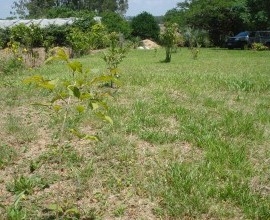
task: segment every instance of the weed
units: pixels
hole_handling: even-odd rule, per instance
[[[119,78],[119,72],[118,67],[119,65],[123,60],[126,56],[125,54],[127,53],[127,48],[125,48],[122,46],[117,45],[121,43],[120,41],[119,43],[119,35],[116,33],[114,32],[109,35],[110,42],[110,46],[109,50],[105,53],[103,58],[107,65],[107,68],[109,72],[109,76],[113,79],[111,79],[111,85],[109,86],[113,87],[113,82],[118,83],[117,78]]]
[[[34,189],[38,184],[40,180],[34,177],[31,177],[21,176],[19,177],[14,177],[14,179],[12,183],[8,183],[7,186],[7,190],[13,193],[18,195],[21,193],[27,194],[32,194]]]
[[[1,169],[6,166],[10,164],[17,156],[17,153],[15,149],[14,148],[4,144],[3,144],[1,145],[0,146],[0,169]]]
[[[62,219],[80,219],[81,213],[80,215],[80,211],[76,208],[77,207],[68,201],[65,201],[60,204],[51,204],[43,211],[47,212],[52,213],[54,214],[50,215],[50,218],[56,218],[60,217]]]
[[[20,201],[25,198],[24,191],[16,196],[15,202],[10,206],[6,207],[0,204],[0,208],[3,208],[5,210],[6,214],[6,219],[9,220],[22,220],[27,218],[27,214],[25,209],[20,205]]]
[[[115,217],[120,217],[124,215],[126,208],[124,205],[121,205],[115,209],[113,213]]]

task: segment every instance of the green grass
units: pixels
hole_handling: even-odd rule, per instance
[[[31,170],[28,175],[37,174],[42,177],[55,178],[48,183],[53,189],[55,181],[61,180],[61,198],[72,204],[77,204],[83,211],[80,216],[86,216],[90,213],[101,219],[132,216],[136,219],[160,218],[165,219],[181,219],[185,218],[196,219],[270,219],[269,163],[270,153],[269,147],[270,139],[270,72],[269,51],[253,51],[210,49],[201,49],[197,60],[192,59],[192,54],[185,47],[172,55],[172,62],[167,64],[161,62],[165,57],[165,51],[131,51],[120,67],[123,86],[117,90],[112,88],[113,97],[109,99],[110,108],[109,112],[114,121],[114,125],[103,124],[92,117],[91,113],[81,118],[68,118],[68,126],[75,126],[81,123],[83,127],[98,132],[103,142],[81,142],[66,135],[69,148],[61,152],[48,148],[51,143],[42,143],[42,135],[32,139],[28,151],[36,153],[29,160],[27,152],[21,155],[24,162],[19,161],[15,169],[9,162],[5,165],[12,169]],[[27,106],[30,112],[38,111],[41,117],[37,131],[50,133],[52,138],[59,130],[57,116],[50,117],[44,108],[29,106],[30,101],[46,99],[47,93],[35,90],[30,86],[23,86],[20,81],[30,75],[41,74],[52,79],[68,73],[62,63],[57,63],[38,69],[4,77],[0,89],[8,98],[9,87],[4,82],[11,82],[11,97],[20,97],[20,101],[15,103],[9,97],[1,108],[5,112],[20,106]],[[26,206],[34,201],[35,205],[30,205],[28,211],[31,216],[42,216],[42,209],[35,210],[30,207],[44,207],[50,201],[54,201],[56,193],[52,191],[46,192],[41,188],[37,195],[31,195],[22,203]],[[7,144],[12,133],[19,135],[22,125],[16,116],[10,116],[4,121],[5,129],[1,139]],[[79,60],[88,68],[95,69],[91,74],[95,75],[98,68],[100,73],[107,70],[101,54],[85,56]],[[46,151],[36,152],[36,143],[41,143]],[[57,167],[64,167],[63,173],[57,174]],[[30,119],[25,118],[26,124],[30,123]],[[13,142],[19,147],[21,143]]]

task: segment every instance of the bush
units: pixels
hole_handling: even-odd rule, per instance
[[[93,49],[99,49],[107,47],[109,44],[109,42],[107,34],[108,33],[106,27],[104,25],[100,24],[95,24],[91,29],[90,33],[89,42],[92,50]]]
[[[4,28],[0,28],[0,47],[5,48],[7,47],[7,44],[10,40],[10,29],[8,28],[2,29]]]
[[[142,38],[142,39],[146,39],[149,38],[157,41],[159,37],[160,29],[160,28],[153,15],[150,14],[146,12],[143,12],[132,19],[131,24],[132,30],[133,28],[132,35],[134,36],[138,36]]]
[[[57,25],[49,25],[49,26],[43,29],[44,35],[44,39],[49,41],[55,46],[67,46],[68,44],[67,37],[69,34],[71,27],[68,25],[59,26]],[[53,41],[51,40],[49,39],[53,39]]]
[[[20,47],[20,43],[16,42],[13,43],[8,43],[8,45],[9,47],[4,50],[5,54],[3,54],[5,55],[0,57],[0,74],[10,74],[14,73],[23,68],[24,68],[24,65],[22,56],[22,52]]]
[[[90,47],[89,43],[89,39],[90,37],[88,33],[88,35],[82,31],[78,28],[72,28],[68,36],[67,37],[69,43],[75,56],[79,57],[80,56],[86,54]]]
[[[11,28],[10,33],[11,31],[10,39],[13,41],[19,42],[21,45],[26,47],[29,48],[39,47],[43,45],[43,32],[41,28],[38,25],[32,24],[29,26],[24,25],[26,24],[20,24]]]
[[[210,42],[208,32],[204,30],[193,29],[189,27],[185,28],[187,29],[184,29],[183,33],[185,44],[186,46],[191,47],[195,47],[199,45],[203,47],[208,47],[210,46]]]
[[[89,15],[85,15],[79,19],[76,19],[72,25],[72,27],[78,28],[83,31],[88,31],[96,24],[98,23],[92,18],[94,18],[94,14],[87,14]]]
[[[261,43],[253,43],[251,46],[253,50],[260,51],[268,50],[269,48]]]
[[[123,34],[125,38],[129,38],[131,34],[131,28],[128,22],[124,19],[118,14],[114,12],[106,12],[101,15],[102,19],[102,25],[103,23],[106,27],[109,33],[115,32]]]

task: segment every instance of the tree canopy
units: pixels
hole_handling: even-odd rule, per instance
[[[68,15],[74,12],[85,10],[90,11],[95,11],[98,13],[109,11],[116,12],[122,15],[127,11],[128,7],[128,0],[18,0],[14,2],[13,7],[18,15],[22,17],[38,18],[43,17],[47,17],[48,13],[53,10],[54,11],[64,12]]]
[[[207,30],[212,41],[216,45],[222,45],[226,36],[231,35],[244,30],[265,29],[270,28],[270,7],[267,7],[268,0],[186,0],[183,2],[179,2],[176,8],[168,11],[165,16],[165,21],[175,22],[179,24],[179,26],[184,27],[189,26],[196,29],[202,29]]]
[[[139,36],[143,39],[151,38],[150,39],[158,40],[160,31],[160,28],[158,24],[153,15],[147,12],[143,12],[133,18],[131,22],[131,26],[133,30],[132,34],[135,36]]]

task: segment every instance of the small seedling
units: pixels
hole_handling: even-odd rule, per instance
[[[113,83],[119,83],[117,79],[119,78],[119,71],[118,67],[119,65],[123,60],[126,57],[127,49],[122,46],[118,46],[122,43],[120,42],[119,41],[119,34],[118,34],[114,32],[109,35],[110,43],[110,47],[106,53],[104,53],[104,57],[103,58],[107,65],[107,67],[109,74],[110,79],[111,77],[110,84],[111,88],[113,88]]]
[[[43,106],[47,107],[51,111],[55,111],[62,119],[61,127],[59,128],[60,132],[56,145],[56,151],[61,153],[56,156],[60,166],[61,171],[61,161],[65,158],[64,149],[65,144],[63,144],[64,134],[67,130],[80,139],[100,141],[99,137],[91,134],[87,134],[80,132],[78,127],[72,128],[66,128],[67,124],[67,118],[75,114],[83,114],[90,110],[99,118],[112,124],[113,122],[111,118],[106,114],[108,107],[104,99],[108,94],[98,90],[94,85],[103,82],[109,81],[115,78],[112,76],[103,76],[92,78],[90,72],[91,71],[85,71],[81,63],[77,61],[70,61],[68,56],[62,48],[58,48],[55,55],[47,59],[46,63],[53,61],[60,61],[65,63],[69,69],[71,74],[69,79],[63,79],[59,78],[54,80],[46,79],[40,75],[33,76],[25,80],[24,83],[29,84],[33,84],[38,88],[47,90],[51,95],[50,100],[44,103],[35,103],[35,105]],[[60,182],[58,182],[58,191],[55,209],[56,213],[56,218],[57,220],[62,213],[70,212],[71,211],[64,210],[60,204],[59,192],[60,190]],[[77,160],[77,156],[74,157],[70,157]]]
[[[177,43],[177,39],[178,25],[176,24],[170,24],[170,23],[165,25],[166,27],[165,31],[162,35],[161,33],[161,41],[165,48],[166,52],[166,57],[164,61],[164,62],[168,63],[171,62],[171,57],[172,51],[174,47]]]
[[[25,195],[23,191],[22,193],[18,194],[16,198],[14,203],[10,206],[6,207],[6,206],[0,204],[0,208],[3,208],[5,210],[6,214],[6,219],[9,220],[21,220],[26,219],[27,215],[26,214],[26,210],[20,205],[20,201],[23,199],[25,199]]]
[[[7,165],[12,162],[12,161],[17,155],[17,154],[13,147],[8,146],[3,144],[4,145],[0,145],[0,168],[2,168],[6,166]]]
[[[19,195],[17,194],[23,193],[29,195],[27,194],[32,194],[34,189],[38,184],[38,179],[31,177],[20,176],[19,178],[15,177],[12,183],[7,184],[7,190],[13,193]]]

